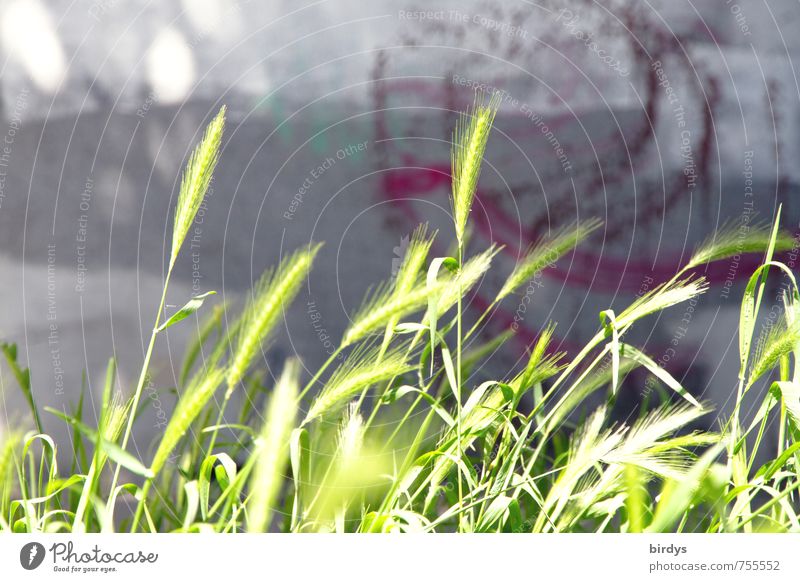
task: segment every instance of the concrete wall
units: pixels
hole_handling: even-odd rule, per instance
[[[409,234],[422,219],[442,228],[438,253],[447,247],[449,138],[456,112],[469,104],[476,84],[505,92],[474,215],[476,249],[492,240],[506,245],[497,275],[486,279],[474,300],[479,307],[510,268],[516,255],[539,236],[579,218],[601,217],[607,224],[591,243],[538,280],[512,352],[493,362],[499,370],[514,364],[545,320],[555,319],[566,349],[573,349],[595,329],[599,310],[621,306],[670,274],[712,228],[755,211],[768,220],[781,200],[786,227],[797,231],[798,137],[797,27],[800,8],[789,0],[765,2],[503,1],[417,2],[160,0],[73,2],[12,0],[0,6],[0,242],[0,338],[20,343],[20,359],[32,366],[34,391],[41,404],[67,408],[78,396],[84,370],[92,393],[97,393],[109,355],[119,358],[123,388],[135,382],[160,290],[173,205],[182,164],[208,118],[225,102],[230,110],[223,157],[195,244],[183,257],[167,302],[176,307],[192,294],[215,288],[223,299],[237,300],[261,271],[285,253],[313,239],[327,241],[308,289],[293,307],[265,357],[276,373],[283,356],[297,352],[311,369],[327,356],[316,320],[336,339],[369,285],[390,276]],[[715,286],[695,307],[674,309],[630,336],[680,377],[694,393],[723,405],[734,385],[737,365],[735,331],[741,282],[757,263],[743,258],[738,264],[718,264],[708,273]],[[167,389],[193,326],[187,322],[159,342],[154,363],[157,387]],[[6,368],[2,369],[4,423],[25,411]],[[488,337],[505,328],[518,312],[523,296],[510,299],[485,330]],[[136,442],[144,448],[156,430],[152,405]]]

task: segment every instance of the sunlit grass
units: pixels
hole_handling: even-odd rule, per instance
[[[173,415],[142,459],[127,450],[158,334],[203,310],[210,293],[192,298],[168,320],[162,317],[169,277],[219,158],[225,110],[213,119],[187,166],[176,208],[172,246],[162,299],[137,385],[119,387],[116,366],[110,362],[98,422],[88,423],[81,400],[69,414],[36,406],[27,369],[18,362],[14,344],[3,344],[6,361],[29,406],[30,416],[0,434],[0,530],[20,532],[94,531],[221,532],[382,532],[437,531],[484,532],[798,531],[800,449],[800,298],[792,272],[773,255],[790,247],[793,240],[774,225],[760,223],[745,231],[730,225],[710,235],[672,279],[665,281],[621,310],[603,310],[595,336],[570,357],[552,346],[555,324],[544,325],[517,368],[501,371],[484,363],[496,350],[507,350],[513,330],[482,340],[475,333],[502,301],[510,301],[530,279],[596,234],[602,223],[590,220],[557,229],[525,252],[484,313],[465,310],[463,300],[491,271],[498,248],[475,249],[468,239],[470,214],[498,102],[481,100],[459,119],[453,141],[453,257],[432,256],[433,238],[443,236],[420,225],[394,279],[369,289],[335,350],[320,368],[308,371],[292,357],[274,381],[262,369],[262,351],[319,258],[319,245],[302,248],[263,275],[236,315],[228,304],[210,309],[180,368]],[[696,268],[746,252],[764,253],[764,263],[752,276],[742,298],[738,382],[732,414],[718,417],[713,430],[695,430],[697,420],[716,414],[699,396],[705,386],[684,385],[628,340],[630,329],[674,306],[697,298],[709,288]],[[615,406],[638,368],[661,387],[630,422],[613,422]],[[788,279],[779,321],[767,330],[756,326],[769,275]],[[58,421],[68,424],[73,442],[56,442],[44,430]],[[745,414],[743,402],[766,382],[755,419]],[[230,408],[236,390],[242,393],[239,409]],[[477,381],[472,369],[497,375]]]

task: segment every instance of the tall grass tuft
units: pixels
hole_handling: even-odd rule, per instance
[[[411,238],[407,249],[396,275],[392,298],[400,298],[414,295],[415,288],[419,290],[422,285],[429,294],[432,290],[425,285],[421,275],[436,235],[435,231],[430,237],[427,232],[427,225],[422,225],[416,229]],[[401,313],[396,312],[387,320],[381,352],[387,349],[396,325],[400,322]]]
[[[394,293],[400,295],[410,292],[420,281],[420,277],[437,233],[428,233],[428,226],[424,224],[416,228],[410,239],[409,243],[395,276]]]
[[[8,530],[8,524],[5,520],[9,506],[13,496],[15,466],[17,462],[18,455],[23,435],[17,430],[5,431],[0,426],[0,531]]]
[[[773,257],[792,240],[779,230],[780,210],[771,229],[756,223],[748,232],[729,225],[700,245],[683,270],[620,310],[600,311],[601,328],[570,355],[557,351],[553,323],[540,329],[527,357],[514,350],[516,326],[485,338],[496,304],[588,237],[601,223],[592,220],[560,229],[528,250],[505,281],[491,275],[496,246],[479,249],[469,238],[468,218],[497,101],[485,105],[480,101],[458,122],[453,152],[453,206],[455,242],[445,256],[431,256],[433,236],[424,226],[416,230],[395,277],[369,292],[339,344],[300,390],[300,361],[290,358],[275,386],[265,386],[257,357],[308,275],[320,246],[312,245],[289,256],[262,276],[237,319],[227,323],[219,305],[191,342],[176,382],[177,404],[156,443],[149,469],[127,448],[158,334],[198,311],[211,292],[192,298],[167,319],[165,299],[174,261],[208,185],[218,157],[224,110],[215,118],[192,157],[181,184],[171,258],[154,327],[132,398],[119,396],[114,360],[109,363],[96,430],[84,422],[82,398],[71,413],[47,409],[74,430],[69,476],[59,471],[59,444],[43,430],[30,388],[30,374],[17,363],[14,344],[3,344],[7,362],[31,408],[36,430],[0,433],[0,531],[32,532],[137,530],[197,532],[282,531],[388,532],[393,531],[521,532],[800,531],[800,306],[800,295],[792,269]],[[693,428],[709,408],[691,396],[704,390],[689,374],[681,382],[633,343],[645,335],[630,332],[642,319],[698,297],[709,284],[688,271],[700,265],[741,253],[763,251],[765,259],[746,285],[741,306],[737,395],[733,412],[713,430]],[[784,317],[753,342],[768,279],[784,277]],[[624,424],[612,420],[631,411],[618,407],[626,392],[638,385],[637,367],[659,381]],[[476,286],[493,289],[500,288],[490,306],[476,314],[463,305]],[[116,501],[130,494],[139,502],[132,520],[115,515]],[[235,418],[224,419],[225,407],[237,386],[245,393]],[[750,398],[761,398],[753,418],[743,416]],[[115,464],[110,486],[103,477],[105,464]],[[277,507],[291,508],[291,517],[276,519]],[[750,388],[766,378],[771,382],[763,393]],[[214,396],[224,385],[225,397],[218,405]],[[222,429],[234,437],[215,443]],[[304,417],[297,412],[304,402],[311,403]],[[544,313],[550,305],[530,305]],[[254,404],[265,398],[264,413]]]
[[[144,357],[137,384],[133,396],[121,445],[123,449],[127,446],[140,400],[149,372],[150,362],[158,334],[165,329],[161,324],[172,272],[181,247],[209,186],[218,159],[225,115],[224,105],[207,129],[201,142],[192,153],[182,180],[175,216],[171,254],[160,301],[151,335]],[[111,490],[115,490],[120,474],[121,466],[118,462],[112,481]],[[201,298],[198,303],[197,298],[192,301],[194,311],[203,303]],[[171,324],[168,319],[164,326]]]

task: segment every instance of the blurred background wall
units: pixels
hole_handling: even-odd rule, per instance
[[[448,245],[449,140],[457,112],[472,103],[475,88],[502,91],[503,98],[473,214],[475,250],[494,242],[505,244],[496,274],[484,281],[470,302],[480,309],[528,243],[576,220],[600,217],[605,225],[587,244],[532,282],[533,300],[509,349],[492,361],[498,371],[514,366],[545,321],[556,320],[562,349],[573,350],[596,329],[599,310],[625,305],[671,275],[702,238],[728,221],[770,218],[782,202],[784,227],[797,232],[800,218],[798,149],[800,8],[793,0],[558,0],[365,1],[103,0],[88,1],[5,0],[0,9],[0,339],[19,343],[19,360],[31,366],[34,394],[41,404],[68,409],[83,385],[97,394],[109,356],[118,357],[123,389],[134,384],[157,305],[181,167],[208,119],[223,103],[229,106],[229,120],[218,174],[171,287],[168,310],[211,288],[235,305],[259,274],[283,254],[313,239],[327,242],[311,279],[264,358],[272,374],[286,355],[298,353],[310,369],[323,360],[370,284],[390,276],[416,223],[427,221],[441,229],[437,252],[445,253]],[[760,257],[743,257],[707,269],[713,287],[695,304],[677,307],[635,331],[631,339],[684,382],[694,394],[724,407],[737,375],[736,328],[740,290]],[[198,327],[193,319],[160,340],[153,366],[155,389],[169,389],[187,340]],[[18,419],[25,411],[7,367],[2,367],[3,424]],[[484,338],[498,334],[519,314],[520,295],[504,303],[484,329]],[[146,446],[157,429],[155,403],[140,426],[137,445]],[[647,389],[640,376],[625,389],[633,401]],[[777,284],[766,307],[779,310]]]

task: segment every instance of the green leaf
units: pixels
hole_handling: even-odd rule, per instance
[[[208,291],[208,292],[190,299],[182,308],[170,317],[167,321],[157,328],[158,333],[181,321],[194,313],[202,306],[204,301],[208,296],[215,295],[216,291]]]
[[[629,344],[622,343],[621,346],[624,356],[638,363],[646,368],[659,379],[693,405],[699,408],[702,408],[701,404],[687,391],[681,385],[678,381],[646,355]]]
[[[431,351],[435,350],[436,340],[437,322],[438,316],[437,309],[439,296],[437,292],[438,274],[442,266],[453,259],[449,257],[439,257],[432,260],[426,275],[426,286],[429,291],[427,317],[428,315],[428,325],[430,332],[430,341]],[[431,372],[433,372],[433,358],[431,358]]]
[[[215,330],[221,329],[221,321],[227,304],[223,303],[214,306],[211,314],[202,325],[186,350],[179,378],[179,386],[186,386],[191,371],[200,354],[205,343]]]
[[[611,310],[607,310],[600,313],[600,320],[605,329],[611,333],[612,339],[611,345],[612,363],[612,394],[616,396],[619,381],[620,369],[620,339],[614,312]]]
[[[767,463],[761,467],[755,475],[755,478],[762,477],[766,481],[772,478],[776,472],[782,468],[786,464],[788,460],[794,456],[797,451],[800,451],[800,442],[796,442],[790,446],[777,458]]]
[[[45,410],[58,417],[76,428],[90,440],[94,442],[105,451],[110,459],[137,475],[150,479],[154,476],[153,472],[129,453],[116,444],[101,438],[97,432],[74,418],[50,407],[45,407]]]
[[[628,517],[628,533],[641,533],[643,529],[645,516],[648,512],[646,481],[641,470],[638,466],[631,464],[625,464],[625,483],[627,492],[626,499],[626,506]]]
[[[778,382],[774,382],[770,388],[770,392],[774,395],[776,399],[783,401],[790,420],[797,430],[800,430],[800,384],[789,381],[782,381]]]
[[[301,509],[301,491],[304,480],[310,478],[310,439],[308,431],[303,428],[297,428],[292,431],[290,439],[290,461],[295,489],[292,513],[292,529],[299,523]]]
[[[198,482],[194,480],[184,484],[187,507],[182,526],[183,531],[188,531],[195,520],[200,499],[198,491]]]
[[[457,402],[461,402],[460,387],[456,379],[455,369],[449,349],[449,348],[443,346],[441,351],[445,369],[446,375],[449,384]]]
[[[438,400],[424,391],[414,386],[404,384],[389,388],[380,399],[383,404],[390,404],[407,395],[412,393],[416,394],[430,405],[432,410],[436,412],[442,419],[449,428],[455,425],[455,421],[452,417],[443,407],[438,404]]]
[[[27,402],[31,410],[38,432],[44,432],[32,391],[29,368],[22,368],[17,361],[17,345],[13,343],[3,343],[0,347],[5,355],[8,363]]]
[[[236,464],[228,454],[222,453],[206,456],[200,468],[198,488],[200,507],[202,517],[205,521],[208,516],[210,489],[212,470],[216,468],[214,474],[220,484],[220,488],[224,491],[235,478],[237,471]]]
[[[510,515],[512,503],[517,503],[512,498],[504,495],[499,495],[490,503],[476,527],[476,532],[490,532],[502,526]]]
[[[758,268],[751,276],[746,287],[741,305],[739,337],[740,350],[740,377],[744,378],[749,360],[756,320],[765,284],[765,279],[770,267],[774,267],[783,271],[791,281],[796,295],[797,285],[793,272],[781,262],[767,261]]]

